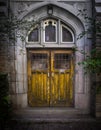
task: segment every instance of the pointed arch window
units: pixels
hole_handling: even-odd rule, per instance
[[[29,33],[28,38],[28,42],[39,42],[39,31],[38,27],[36,27],[32,29]]]
[[[51,19],[49,19],[42,21],[39,26],[38,24],[31,28],[32,29],[28,32],[27,41],[29,44],[29,46],[31,42],[31,45],[36,43],[37,44],[48,44],[46,45],[53,44],[62,44],[62,43],[66,44],[70,43],[74,43],[74,33],[71,28],[70,28],[63,22],[59,20]]]
[[[44,42],[48,43],[49,42],[57,42],[57,21],[53,20],[49,20],[51,19],[44,21]]]
[[[63,24],[61,26],[61,42],[63,43],[74,42],[74,37],[72,32],[71,29],[70,29],[66,26]]]

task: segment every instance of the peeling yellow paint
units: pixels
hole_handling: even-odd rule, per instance
[[[72,51],[61,51],[63,50],[50,51],[46,50],[48,51],[29,51],[28,54],[28,86],[29,86],[28,90],[28,95],[29,105],[32,106],[69,106],[73,105],[73,81],[74,69],[73,60],[71,54],[72,56]],[[37,54],[39,53],[48,55],[47,56],[47,69],[36,70],[32,70],[32,64],[31,66],[32,61],[31,56],[36,53]],[[55,69],[54,63],[55,63],[54,55],[57,54],[64,54],[62,53],[70,55],[70,60],[68,61],[70,65],[70,68],[68,69],[63,70]]]

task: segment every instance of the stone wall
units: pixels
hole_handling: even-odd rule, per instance
[[[8,62],[9,55],[8,57],[8,46],[9,46],[8,42],[4,39],[2,39],[2,42],[0,39],[0,72],[4,73],[8,73],[9,69]],[[0,3],[0,20],[6,17],[8,17],[8,2],[6,1],[1,0]]]
[[[101,77],[101,73],[99,74],[97,74],[96,77],[96,89],[99,89],[97,92],[96,95],[96,117],[101,117],[101,89],[100,90],[99,87],[101,88]],[[95,0],[95,6],[96,16],[96,20],[97,22],[101,22],[101,1],[99,0]],[[101,31],[100,34],[97,30],[96,33],[97,31],[96,36],[96,46],[97,50],[101,52]],[[101,25],[100,23],[100,27],[101,29]]]
[[[16,57],[15,54],[15,45],[11,45],[10,42],[2,41],[0,41],[0,73],[4,73],[8,75],[9,85],[9,93],[11,94],[15,94],[16,88],[15,84],[16,86],[16,77],[15,62]]]

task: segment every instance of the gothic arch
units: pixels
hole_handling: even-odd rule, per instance
[[[41,4],[39,3],[34,5],[30,5],[32,6],[28,9],[28,12],[25,12],[18,17],[18,18],[24,20],[22,19],[27,19],[31,18],[32,21],[35,18],[32,16],[36,15],[37,17],[38,15],[37,20],[40,20],[51,17],[52,18],[60,19],[60,20],[64,21],[64,23],[70,27],[74,32],[76,37],[75,41],[75,45],[77,46],[79,50],[84,50],[85,48],[85,38],[83,37],[82,39],[76,40],[78,35],[83,31],[85,30],[84,25],[79,18],[75,15],[75,11],[71,5],[67,5],[55,2],[51,3],[52,2],[42,2]],[[81,62],[84,58],[84,56],[80,54],[77,51],[75,54],[75,65],[76,63],[75,68],[76,68],[75,71],[76,72],[75,75],[75,92],[74,90],[75,94],[75,108],[83,108],[81,109],[85,108],[86,110],[88,103],[87,101],[84,105],[81,103],[83,98],[86,97],[85,87],[84,80],[85,80],[84,78],[83,69],[82,67],[78,67],[77,63],[81,60]],[[50,17],[47,13],[47,5],[50,5],[48,4],[52,4],[53,8],[53,15],[51,16]],[[27,66],[26,61],[24,64],[25,68],[27,68]],[[24,57],[25,57],[25,61],[26,59],[27,55],[27,52]],[[25,45],[25,51],[26,49],[26,43]],[[23,72],[26,73],[28,72]],[[25,69],[24,71],[26,71]],[[26,82],[25,84],[27,84]]]
[[[85,30],[84,24],[81,21],[75,14],[73,10],[73,7],[70,5],[65,5],[64,3],[64,6],[61,6],[61,4],[56,2],[55,2],[52,4],[53,8],[53,16],[52,14],[51,18],[61,19],[60,20],[64,21],[65,24],[68,25],[74,32],[77,40],[78,35]],[[36,4],[36,6],[34,5],[32,6],[31,4],[31,6],[28,10],[28,12],[24,12],[23,14],[18,17],[18,18],[23,20],[24,19],[30,19],[30,17],[32,21],[35,18],[37,20],[41,20],[50,17],[47,13],[47,7],[49,4],[49,2],[44,2],[41,4]],[[80,40],[76,41],[76,46],[80,45],[79,44],[80,41],[80,44],[82,40],[82,45],[84,45],[84,38],[81,38],[83,39],[78,39]],[[34,15],[35,15],[37,16],[34,17]],[[66,7],[68,6],[68,8]]]

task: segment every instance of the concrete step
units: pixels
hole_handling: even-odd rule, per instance
[[[80,120],[84,120],[89,119],[87,120],[92,119],[89,117],[91,117],[88,113],[87,111],[79,110],[80,109],[68,108],[70,109],[64,108],[33,108],[35,109],[31,108],[26,108],[28,109],[16,110],[14,111],[14,115],[13,120],[18,120],[22,121],[20,120],[26,121],[41,122],[59,122],[57,121],[64,122],[73,121],[73,120],[75,121],[78,120],[76,121]]]
[[[101,120],[99,119],[92,118],[88,113],[87,115],[87,111],[83,111],[78,109],[70,108],[71,109],[63,108],[29,108],[25,108],[27,109],[17,110],[14,111],[14,115],[7,128],[7,130],[100,130],[101,128]]]
[[[6,129],[9,130],[101,130],[101,120],[91,119],[86,118],[85,120],[80,119],[76,120],[78,119],[73,120],[72,118],[72,120],[70,119],[63,121],[65,120],[58,121],[60,120],[55,119],[57,120],[43,120],[45,121],[41,120],[43,121],[38,120],[40,121],[37,121],[33,120],[35,121],[25,120],[27,121],[23,120],[12,120],[9,126],[10,129]]]

